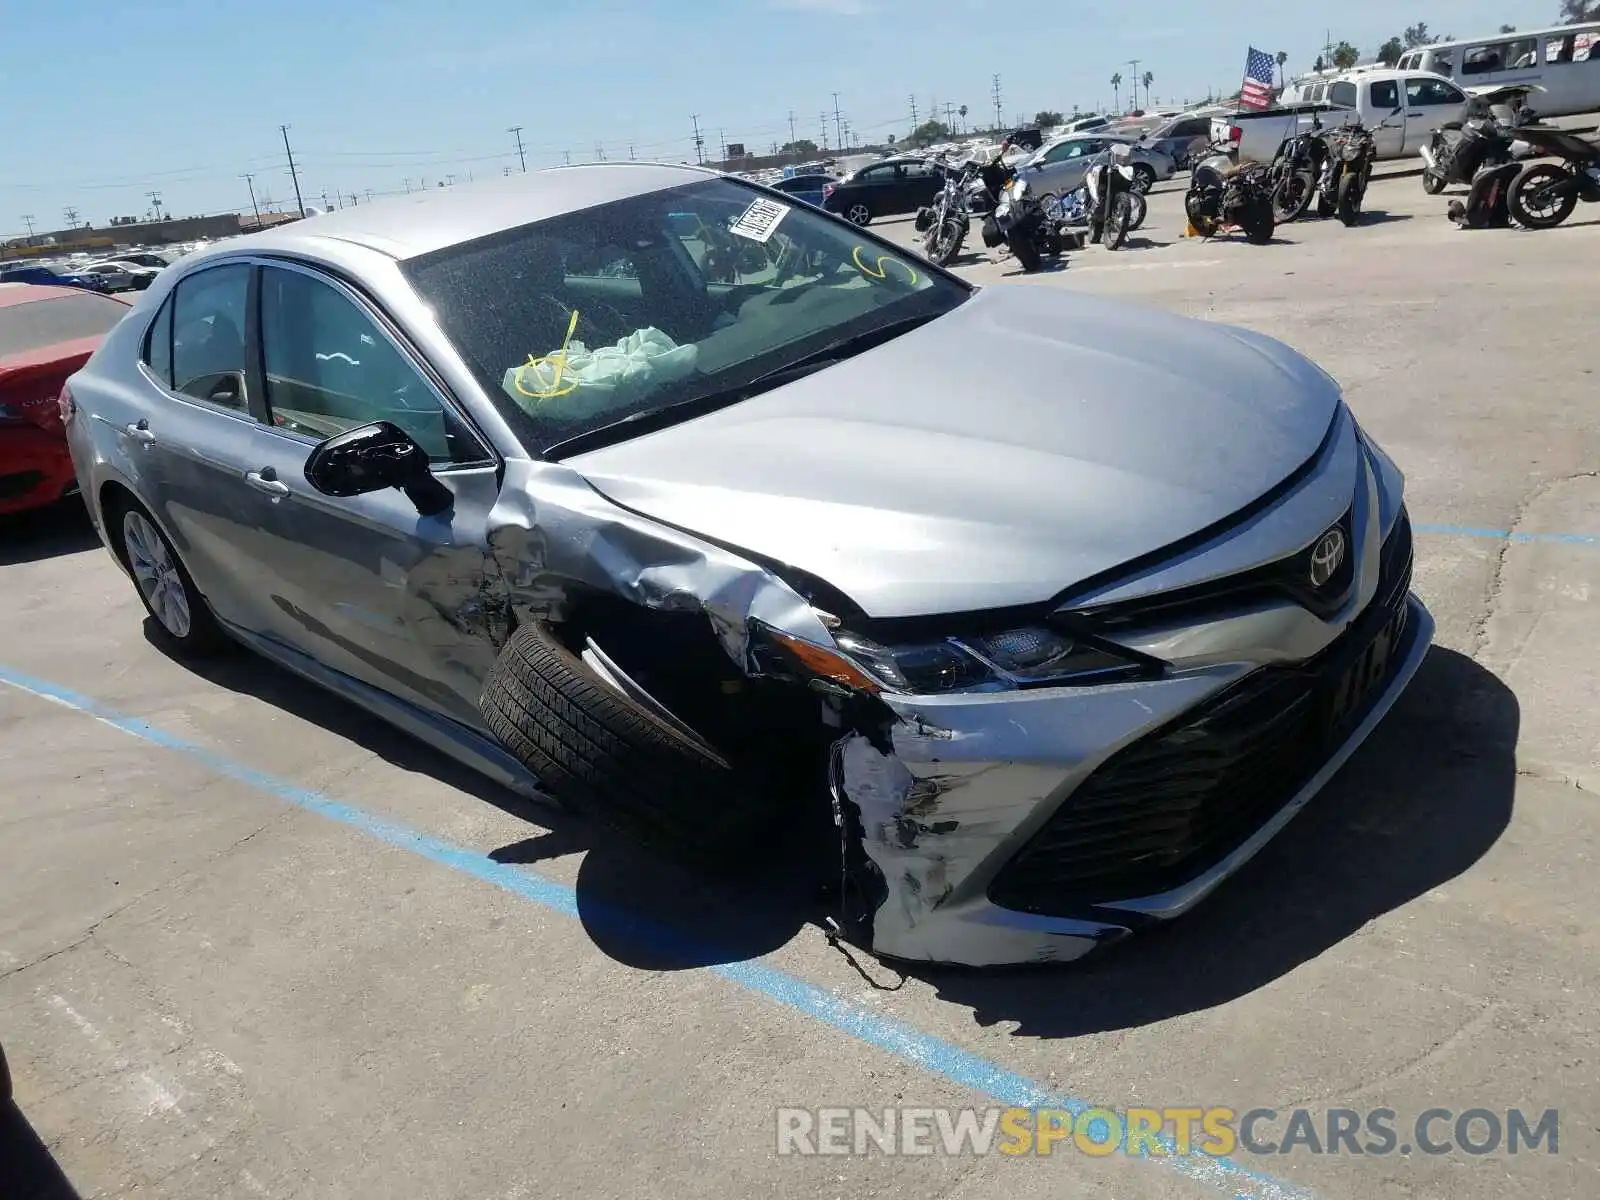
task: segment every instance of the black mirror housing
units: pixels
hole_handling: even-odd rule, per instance
[[[453,494],[431,474],[427,453],[408,433],[390,422],[380,421],[352,429],[317,444],[307,458],[304,475],[313,488],[327,496],[344,497],[368,494],[392,487],[403,490],[422,516],[432,516],[446,511],[453,506]]]

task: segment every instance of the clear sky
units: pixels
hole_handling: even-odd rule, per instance
[[[791,109],[799,136],[820,140],[820,112],[838,107],[864,141],[910,130],[912,93],[920,113],[966,103],[975,116],[992,114],[991,81],[999,73],[1005,116],[1112,103],[1111,74],[1152,71],[1152,99],[1168,103],[1238,86],[1247,46],[1289,53],[1288,73],[1308,69],[1329,32],[1370,55],[1385,38],[1419,20],[1459,38],[1491,33],[1503,22],[1534,29],[1556,21],[1557,0],[1459,0],[1413,11],[1376,0],[1275,4],[1247,18],[1247,5],[1141,0],[1137,3],[1012,0],[534,0],[321,0],[0,0],[6,47],[0,92],[0,232],[21,233],[28,213],[39,230],[60,228],[67,205],[93,222],[146,212],[153,189],[173,215],[249,210],[244,172],[253,172],[257,194],[293,204],[279,124],[287,122],[307,204],[320,204],[322,194],[381,193],[446,178],[490,175],[518,162],[510,126],[522,125],[529,167],[607,156],[693,160],[692,113],[715,155],[722,137],[755,150],[788,140]]]

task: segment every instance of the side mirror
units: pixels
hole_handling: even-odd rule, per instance
[[[306,480],[318,491],[328,496],[343,497],[367,494],[393,487],[403,490],[421,515],[432,516],[449,510],[453,505],[453,494],[430,473],[427,453],[403,430],[388,421],[380,421],[352,429],[319,443],[308,456],[305,467]]]

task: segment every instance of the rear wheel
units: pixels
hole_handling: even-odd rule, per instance
[[[1127,194],[1127,199],[1130,209],[1129,232],[1137,230],[1144,224],[1148,211],[1148,204],[1144,195],[1140,193],[1135,192]]]
[[[1101,242],[1107,249],[1114,250],[1119,249],[1125,241],[1131,222],[1131,208],[1128,194],[1124,193],[1113,200],[1102,234]]]
[[[1425,169],[1422,176],[1422,186],[1427,195],[1437,195],[1443,192],[1447,186],[1447,182],[1443,175],[1431,169]]]
[[[1007,246],[1025,273],[1037,270],[1042,262],[1041,255],[1029,236],[1023,235],[1012,235],[1007,238]]]
[[[228,644],[207,603],[172,546],[147,511],[129,499],[108,515],[107,525],[118,535],[120,556],[133,579],[138,594],[166,647],[182,657],[201,657],[216,653]]]
[[[870,208],[863,202],[857,201],[847,207],[844,214],[849,221],[859,227],[865,227],[870,223],[872,216]]]
[[[1259,197],[1247,203],[1240,214],[1239,225],[1245,234],[1247,241],[1254,245],[1266,244],[1271,241],[1275,231],[1275,224],[1270,197]]]
[[[1544,229],[1558,226],[1572,214],[1578,202],[1577,192],[1567,171],[1551,164],[1539,164],[1523,170],[1512,185],[1507,200],[1511,216],[1519,224],[1530,229]]]
[[[1156,171],[1147,164],[1137,163],[1132,168],[1134,178],[1133,185],[1136,190],[1141,193],[1148,193],[1156,181]]]

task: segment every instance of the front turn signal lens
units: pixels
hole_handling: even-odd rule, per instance
[[[766,631],[773,641],[791,654],[798,662],[817,677],[854,690],[874,694],[881,692],[881,685],[853,663],[837,652],[770,628]]]

